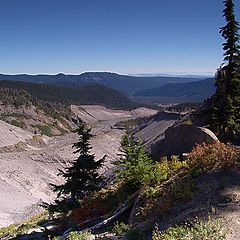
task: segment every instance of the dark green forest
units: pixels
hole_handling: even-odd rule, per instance
[[[57,86],[45,84],[30,83],[26,82],[10,81],[0,81],[0,87],[1,93],[0,100],[14,103],[16,105],[20,105],[24,102],[26,105],[29,99],[30,100],[35,103],[40,104],[36,102],[44,102],[49,104],[58,103],[56,104],[69,105],[74,104],[79,105],[81,104],[100,105],[115,109],[123,109],[130,110],[141,106],[140,104],[134,103],[130,101],[127,97],[117,91],[107,87],[100,85],[96,85],[77,87],[76,88],[68,87]],[[6,90],[11,89],[13,90]]]

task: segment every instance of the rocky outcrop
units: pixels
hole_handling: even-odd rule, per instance
[[[195,145],[198,144],[205,143],[210,144],[215,142],[219,140],[218,139],[213,132],[206,128],[198,127],[193,125],[185,124],[182,124],[168,128],[165,132],[165,138],[158,142],[157,142],[151,146],[151,153],[155,156],[164,156],[179,155],[186,152],[190,152]]]

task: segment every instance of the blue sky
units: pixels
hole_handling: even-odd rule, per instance
[[[222,14],[223,5],[221,0],[113,0],[1,0],[0,13],[0,73],[27,73],[31,74],[44,73],[54,74],[60,72],[77,74],[87,71],[109,71],[121,73],[145,73],[180,72],[185,73],[214,72],[222,61],[222,39],[218,32],[220,27],[224,25]],[[235,0],[237,12],[240,13],[240,1]],[[239,15],[236,16],[239,22]]]

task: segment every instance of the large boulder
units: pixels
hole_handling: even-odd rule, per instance
[[[182,124],[168,128],[165,132],[165,138],[159,142],[151,146],[151,153],[155,156],[164,156],[179,155],[183,153],[190,152],[193,148],[194,146],[198,144],[205,143],[210,144],[215,142],[219,140],[218,139],[213,132],[206,128],[198,127],[193,125],[185,124]]]

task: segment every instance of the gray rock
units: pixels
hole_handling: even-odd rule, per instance
[[[211,144],[217,141],[218,141],[218,139],[213,132],[206,128],[199,127],[192,125],[185,124],[182,124],[168,128],[165,132],[165,138],[162,140],[151,146],[151,151],[153,155],[158,156],[164,156],[179,155],[183,153],[186,153],[191,151],[195,145],[203,143]]]

